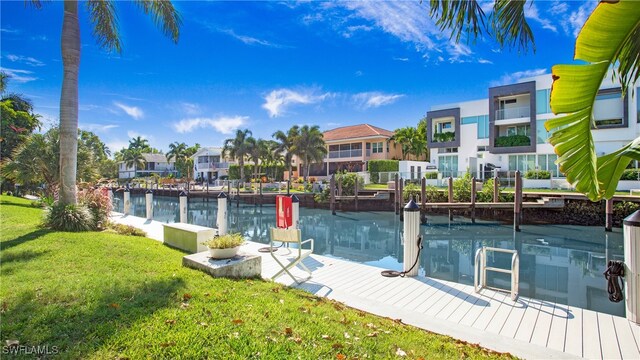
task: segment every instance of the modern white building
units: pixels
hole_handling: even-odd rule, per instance
[[[467,170],[478,178],[485,178],[491,174],[493,168],[498,167],[500,172],[506,171],[549,170],[554,177],[562,177],[555,162],[557,158],[552,146],[547,141],[549,134],[543,125],[546,120],[556,117],[551,111],[549,103],[552,80],[551,74],[522,80],[518,83],[488,88],[488,99],[434,106],[427,113],[427,138],[431,161],[445,177],[451,176],[456,177]],[[620,85],[612,81],[610,75],[604,79],[597,96],[594,110],[595,126],[593,130],[596,151],[599,156],[616,150],[640,135],[640,110],[637,85],[623,97]]]
[[[141,155],[145,158],[145,165],[143,169],[136,169],[132,166],[126,166],[126,162],[118,162],[118,177],[121,179],[128,179],[136,177],[146,177],[155,174],[164,177],[171,175],[173,176],[177,176],[177,171],[175,167],[175,158],[168,162],[165,154],[159,154],[145,153]]]
[[[229,161],[230,160],[223,155],[223,149],[220,147],[202,147],[192,157],[194,165],[193,171],[195,179],[199,179],[208,182],[220,179],[226,179],[228,175],[229,166],[236,163]]]

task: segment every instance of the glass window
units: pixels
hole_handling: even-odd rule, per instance
[[[551,113],[550,102],[550,89],[545,89],[541,90],[536,90],[536,114],[542,114]]]
[[[442,129],[451,129],[452,125],[451,122],[447,122],[442,124]]]
[[[539,120],[537,121],[536,122],[536,141],[539,145],[540,144],[546,143],[548,138],[549,138],[549,132],[547,132],[545,126],[544,128],[544,124],[546,120]]]
[[[461,124],[464,125],[472,124],[477,123],[478,116],[472,116],[470,117],[465,117],[461,118]]]
[[[535,155],[527,155],[527,165],[525,169],[523,171],[531,170],[535,169],[536,165],[535,163],[536,157]]]
[[[457,176],[458,166],[458,155],[449,155],[447,156],[439,156],[438,168],[439,172],[443,174],[443,178],[444,177],[454,176],[453,177]]]
[[[517,131],[515,126],[511,126],[507,128],[507,136],[509,136],[516,135]]]
[[[551,154],[547,155],[547,169],[551,172],[553,177],[558,177],[560,176],[559,167],[554,163],[557,161],[557,157],[558,158],[556,154]]]
[[[513,171],[517,170],[517,155],[509,155],[509,169],[507,170]]]
[[[372,152],[375,153],[382,153],[383,151],[383,142],[379,142],[377,143],[372,143]]]
[[[538,155],[538,168],[541,170],[546,170],[548,169],[547,164],[547,155]]]

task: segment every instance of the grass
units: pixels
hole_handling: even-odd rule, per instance
[[[371,183],[365,185],[365,190],[373,190],[388,189],[388,185],[386,184],[375,184]]]
[[[0,200],[0,218],[3,224],[0,239],[0,273],[3,285],[0,289],[2,320],[0,324],[1,341],[18,340],[21,345],[58,347],[63,358],[155,358],[280,359],[284,358],[363,359],[395,358],[399,348],[412,359],[491,358],[510,358],[509,354],[500,354],[444,336],[423,331],[390,319],[377,317],[301,291],[258,279],[244,280],[215,279],[203,273],[180,266],[183,254],[150,239],[103,232],[70,233],[49,231],[38,227],[43,212],[24,200],[3,196]]]

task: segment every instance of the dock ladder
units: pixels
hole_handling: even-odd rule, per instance
[[[487,247],[483,246],[476,251],[475,257],[474,284],[475,292],[478,293],[483,288],[487,288],[498,291],[505,292],[505,291],[510,292],[512,301],[514,301],[518,298],[519,280],[519,256],[517,250],[504,249],[491,247]],[[509,274],[511,275],[511,283],[510,290],[487,286],[487,271],[499,272]],[[499,252],[512,254],[511,265],[510,269],[491,267],[487,266],[487,252]]]

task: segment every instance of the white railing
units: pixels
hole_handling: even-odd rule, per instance
[[[347,158],[358,157],[362,157],[362,149],[355,149],[353,150],[348,150],[330,151],[329,154],[329,158]]]
[[[530,117],[530,106],[525,106],[523,107],[519,107],[496,110],[496,120],[500,120],[516,118],[521,118]]]
[[[481,288],[487,288],[498,291],[509,292],[513,301],[517,300],[519,287],[519,256],[517,250],[504,249],[491,247],[486,247],[484,246],[476,251],[475,259],[474,280],[474,287],[476,292],[480,292]],[[487,251],[507,253],[512,254],[511,264],[510,269],[491,267],[487,267]],[[511,285],[510,290],[487,286],[487,271],[499,272],[509,274],[511,275]]]

